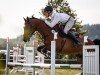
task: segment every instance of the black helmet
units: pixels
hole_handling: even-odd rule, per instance
[[[50,12],[54,11],[53,10],[52,6],[49,5],[44,8],[44,12],[48,11],[47,12],[49,11]]]

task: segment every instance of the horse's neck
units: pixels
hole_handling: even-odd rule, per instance
[[[39,33],[43,36],[49,35],[51,32],[51,28],[50,28],[46,25],[44,21],[38,20],[38,23],[37,21],[38,24],[37,23],[38,26],[37,30],[38,30]]]

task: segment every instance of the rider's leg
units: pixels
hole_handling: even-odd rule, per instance
[[[72,16],[66,24],[64,29],[64,33],[66,33],[67,34],[70,29],[71,29],[74,24],[74,18]]]
[[[77,44],[77,46],[81,45],[80,41],[78,40],[77,39],[75,35],[74,35],[70,32],[68,32],[66,36],[67,37],[71,38],[74,42],[76,46]]]
[[[71,38],[75,43],[77,46],[82,44],[77,40],[76,36],[69,32],[68,32],[72,27],[74,24],[74,18],[73,20],[72,16],[65,26],[64,31],[67,35],[65,36]]]

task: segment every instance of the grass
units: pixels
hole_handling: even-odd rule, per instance
[[[82,71],[79,69],[56,69],[56,75],[74,75],[80,73]],[[50,70],[48,69],[45,71],[46,75],[50,75]]]
[[[0,75],[2,75],[6,72],[4,70],[5,66],[4,61],[1,61],[0,59]]]
[[[0,69],[0,75],[6,74],[5,73],[4,69]]]
[[[1,61],[0,59],[0,69],[4,69],[5,67],[4,61]]]
[[[56,75],[74,75],[80,73],[82,71],[79,69],[56,69]],[[25,73],[23,72],[18,72],[18,74],[16,73],[12,73],[8,75],[25,75]],[[50,69],[45,69],[45,75],[50,75]],[[3,69],[1,72],[0,70],[0,75],[5,72],[3,71]],[[31,74],[30,73],[30,75],[31,75]]]

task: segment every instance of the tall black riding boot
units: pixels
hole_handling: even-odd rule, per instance
[[[77,39],[75,35],[74,36],[71,32],[67,32],[69,33],[65,36],[68,37],[73,40],[76,46],[78,46],[82,45],[80,41],[78,40]]]

